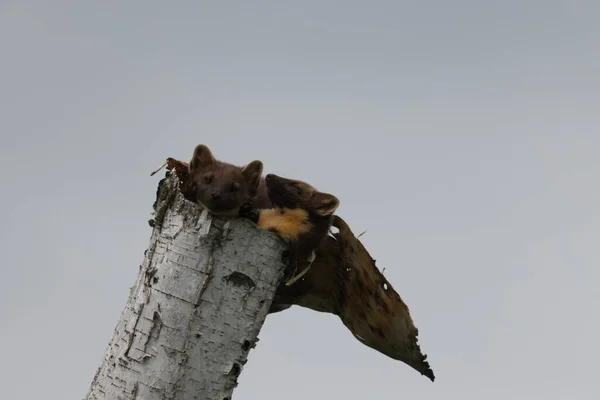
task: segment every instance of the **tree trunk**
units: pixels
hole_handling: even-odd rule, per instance
[[[285,246],[273,233],[256,229],[251,222],[238,218],[227,220],[213,217],[179,194],[177,178],[169,173],[159,184],[151,239],[137,279],[85,399],[134,399],[145,400],[172,399],[229,400],[250,349],[254,347],[284,270],[282,256]]]

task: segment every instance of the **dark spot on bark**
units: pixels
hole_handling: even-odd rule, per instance
[[[159,281],[159,277],[157,276],[156,275],[153,279],[153,283],[155,284]]]
[[[149,338],[158,339],[159,336],[162,328],[162,319],[158,311],[154,311],[152,320],[153,324],[149,332]]]
[[[155,210],[156,210],[161,193],[161,188],[162,190],[167,180],[167,176],[159,181],[158,186],[157,184],[156,198],[152,208]]]
[[[250,350],[252,344],[251,343],[250,341],[246,340],[245,340],[242,345],[243,352],[244,351],[249,351],[249,348]]]
[[[387,305],[383,299],[381,297],[379,290],[376,290],[376,291],[373,297],[378,306],[382,308],[386,313],[389,313],[389,309]]]
[[[233,363],[229,372],[228,376],[229,380],[225,383],[225,387],[229,389],[232,388],[236,387],[238,384],[237,379],[240,375],[242,372],[242,367],[237,363]]]
[[[384,333],[383,332],[380,328],[369,325],[369,329],[373,332],[377,334],[378,336],[383,337],[384,337]]]
[[[380,305],[386,314],[389,314],[389,309],[387,305],[383,300]]]
[[[148,219],[148,223],[150,227],[154,228],[155,226],[155,221],[154,219],[150,219],[149,221]]]
[[[195,338],[200,338],[201,336],[201,334],[200,333],[196,333],[195,336]]]
[[[242,273],[236,271],[224,277],[225,281],[230,283],[235,286],[239,287],[243,286],[250,290],[254,288],[256,284],[250,277]]]

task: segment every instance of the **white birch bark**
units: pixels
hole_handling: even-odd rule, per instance
[[[284,268],[281,258],[285,245],[272,233],[256,229],[251,222],[238,218],[228,220],[213,217],[182,197],[177,188],[177,179],[174,174],[160,182],[155,205],[155,221],[150,243],[137,279],[85,399],[108,400],[128,399],[145,400],[163,399],[182,400],[229,400],[250,349],[254,347],[259,332],[266,317]]]

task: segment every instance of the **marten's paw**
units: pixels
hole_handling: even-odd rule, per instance
[[[252,202],[249,201],[244,204],[240,207],[238,215],[240,217],[248,219],[254,222],[255,224],[258,223],[259,218],[260,214],[260,211],[253,206]]]

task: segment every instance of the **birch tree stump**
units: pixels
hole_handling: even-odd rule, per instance
[[[272,233],[257,229],[251,222],[238,218],[228,220],[212,217],[198,206],[184,199],[178,189],[176,174],[167,173],[167,177],[160,182],[154,207],[155,218],[151,223],[154,227],[139,274],[85,399],[189,400],[230,400],[250,348],[254,347],[285,267],[281,257],[286,246]]]

